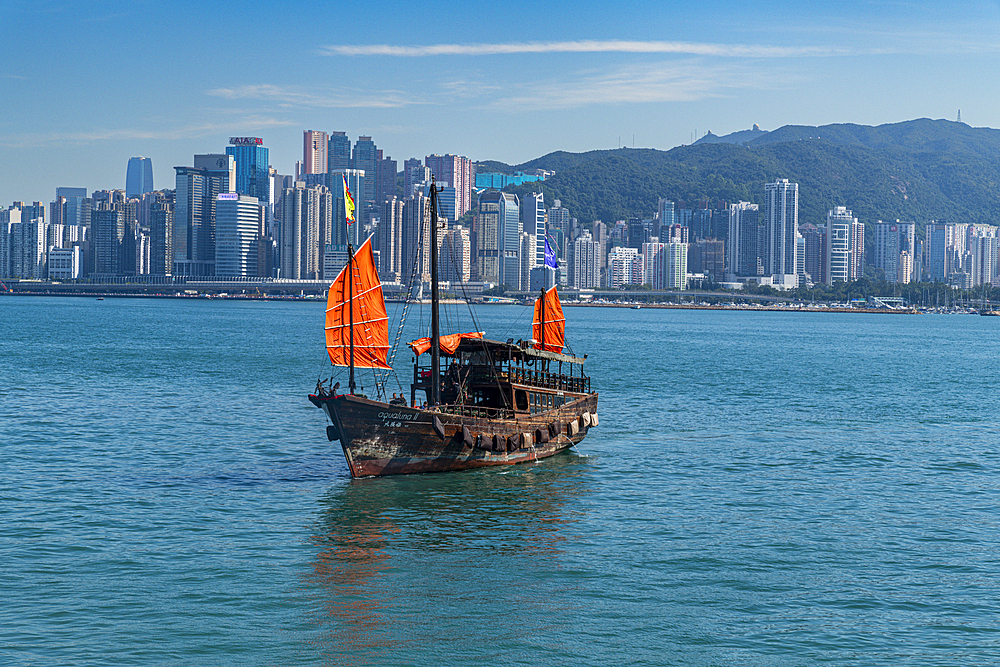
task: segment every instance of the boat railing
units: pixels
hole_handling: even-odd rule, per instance
[[[561,390],[583,393],[589,392],[590,379],[586,377],[573,377],[562,374],[523,368],[512,368],[507,375],[509,380],[514,383]]]
[[[494,370],[487,368],[477,368],[466,378],[465,382],[475,384],[499,382],[526,385],[534,387],[582,393],[590,393],[590,377],[575,377],[563,374],[539,370],[515,367]],[[431,380],[430,371],[426,369],[415,370],[414,379],[414,384],[421,388],[430,386]],[[444,387],[450,385],[447,373],[440,373],[439,380]]]

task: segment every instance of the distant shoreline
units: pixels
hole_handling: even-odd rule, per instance
[[[641,304],[637,307],[635,303],[605,303],[567,302],[563,301],[562,307],[638,309],[663,309],[795,312],[910,315],[921,313],[916,309],[888,309],[829,307],[823,308],[749,305],[733,306],[665,303]],[[314,296],[241,294],[235,295],[118,293],[86,292],[10,291],[0,293],[0,296],[25,296],[66,297],[100,299],[127,299],[131,298],[150,299],[270,301],[295,302],[325,302],[325,298]],[[472,304],[478,306],[517,305],[500,303],[483,302]],[[464,303],[464,300],[446,299],[442,303],[451,304]],[[387,299],[387,303],[401,303],[401,301]]]

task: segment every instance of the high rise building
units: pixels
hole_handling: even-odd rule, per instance
[[[12,231],[15,225],[19,225],[21,221],[21,208],[14,206],[7,209],[0,209],[0,279],[12,278]]]
[[[725,278],[725,256],[724,241],[711,238],[706,238],[689,245],[687,271],[691,273],[700,273],[704,275],[706,280],[716,283],[723,282]]]
[[[430,170],[438,183],[445,182],[456,189],[456,218],[465,214],[472,206],[471,196],[474,183],[474,170],[473,163],[468,157],[453,155],[434,155],[426,156],[424,163]]]
[[[360,136],[353,149],[352,168],[364,171],[364,184],[363,197],[355,197],[360,211],[366,201],[375,201],[375,187],[377,171],[378,150],[371,136]]]
[[[233,156],[235,161],[235,184],[233,192],[255,198],[267,211],[273,213],[271,197],[271,186],[268,148],[263,145],[263,140],[258,137],[231,137],[225,151],[227,155]],[[266,226],[270,227],[270,221],[265,220]]]
[[[591,289],[600,287],[600,277],[599,244],[588,231],[585,231],[572,242],[568,254],[567,270],[568,274],[567,281],[568,286],[575,289]]]
[[[233,156],[222,154],[203,154],[194,156],[194,167],[175,167],[176,179],[172,247],[174,262],[173,275],[196,276],[214,276],[216,206],[218,194],[232,192],[235,184],[235,160]]]
[[[663,198],[659,198],[657,216],[660,227],[674,225],[674,213],[675,203],[671,200]]]
[[[332,236],[334,201],[329,189],[322,185],[307,186],[304,181],[296,181],[291,188],[286,188],[282,194],[281,214],[280,277],[294,279],[324,279],[324,254]]]
[[[408,280],[412,271],[418,281],[430,281],[431,214],[429,197],[418,194],[404,200],[403,215],[403,226],[402,269],[404,273],[404,280]]]
[[[519,200],[515,194],[500,192],[500,212],[498,233],[499,241],[499,266],[501,282],[508,285],[513,289],[517,289],[520,284],[520,265],[521,235],[522,231]]]
[[[544,264],[544,241],[546,230],[546,210],[544,204],[544,198],[542,193],[531,193],[524,196],[521,202],[522,228],[526,232],[532,235],[535,241],[535,246],[532,250],[530,269]]]
[[[863,230],[851,211],[842,205],[828,212],[827,225],[827,263],[829,274],[827,284],[831,285],[837,282],[846,282],[858,279],[856,274],[858,263],[857,258],[859,243],[863,248]],[[860,242],[858,238],[859,230],[861,235]]]
[[[884,222],[880,220],[875,223],[873,241],[874,266],[878,270],[882,271],[887,281],[907,283],[914,279],[912,275],[912,261],[915,254],[915,224],[911,222]],[[909,270],[901,270],[899,262],[903,252],[906,252],[909,259]]]
[[[656,241],[643,244],[641,249],[643,273],[642,284],[649,284],[653,290],[661,290],[666,288],[666,255],[667,243]]]
[[[940,223],[935,221],[925,225],[925,236],[924,261],[927,279],[933,281],[944,282],[955,269],[955,224]]]
[[[471,244],[470,230],[460,225],[456,225],[445,232],[442,240],[439,264],[439,279],[457,282],[469,282],[471,275]]]
[[[963,264],[966,271],[969,276],[970,287],[992,283],[997,276],[998,252],[998,228],[990,225],[970,225],[967,231],[966,252],[966,260]]]
[[[626,285],[640,284],[644,278],[642,269],[643,263],[638,249],[623,246],[619,246],[612,249],[608,257],[609,288],[618,289]]]
[[[108,277],[123,276],[126,272],[124,259],[126,252],[126,234],[129,232],[125,208],[121,202],[105,202],[92,211],[92,244],[94,256],[94,275]]]
[[[764,237],[761,245],[764,274],[774,276],[774,281],[790,288],[798,285],[797,273],[798,195],[798,183],[789,183],[788,179],[780,179],[775,182],[765,184]]]
[[[362,235],[362,230],[365,223],[364,216],[365,202],[367,198],[365,171],[357,169],[337,169],[329,174],[329,189],[334,199],[333,232],[331,242],[337,246],[345,246],[352,243],[355,249],[367,238]],[[351,195],[355,203],[355,222],[347,225],[344,195],[344,185],[345,179]]]
[[[476,253],[478,268],[477,274],[479,280],[497,282],[511,286],[520,284],[520,250],[522,229],[519,202],[516,195],[491,189],[480,193],[479,197],[476,236]]]
[[[627,225],[627,246],[637,249],[641,249],[642,245],[650,240],[648,230],[642,219],[637,217],[628,218]]]
[[[397,162],[390,157],[386,157],[377,161],[376,166],[375,193],[375,201],[379,204],[389,200],[397,195]]]
[[[403,282],[408,280],[409,276],[402,265],[403,239],[403,200],[395,197],[381,204],[380,217],[375,240],[375,246],[379,252],[379,273],[381,280],[389,282]]]
[[[221,193],[217,199],[216,246],[215,275],[222,277],[258,277],[258,245],[264,234],[264,208],[255,197],[237,193]]]
[[[439,186],[437,199],[438,205],[438,214],[443,223],[446,221],[449,225],[453,225],[457,222],[456,209],[456,204],[457,194],[455,188],[449,186],[443,187]]]
[[[800,234],[804,240],[804,248],[805,252],[804,265],[805,272],[813,283],[828,283],[827,258],[826,228],[819,228],[814,225],[806,223],[800,227]]]
[[[403,167],[403,199],[413,196],[414,192],[414,186],[429,180],[429,170],[424,167],[421,161],[416,158],[410,158],[405,161]]]
[[[511,289],[522,290],[527,290],[530,285],[530,270],[534,267],[535,239],[534,235],[524,231],[520,233],[519,264],[518,280],[516,286],[511,285]]]
[[[137,156],[139,157],[131,157],[128,162],[127,169],[125,193],[130,198],[141,198],[142,195],[153,191],[153,180],[152,163],[151,158]]]
[[[148,224],[150,239],[150,261],[149,274],[162,276],[173,274],[173,255],[172,242],[173,238],[174,190],[152,192],[153,198],[149,203],[148,216]]]
[[[302,173],[296,175],[299,177],[305,174],[316,174],[327,173],[328,165],[328,136],[325,131],[303,130],[303,150]]]
[[[560,199],[554,199],[553,204],[547,212],[547,223],[549,231],[559,230],[568,235],[571,224],[571,216],[569,210],[563,207]]]
[[[352,168],[351,157],[351,142],[345,132],[331,132],[328,141],[327,170],[329,172],[339,169],[345,169]]]
[[[689,245],[688,243],[671,242],[667,244],[665,251],[665,259],[666,289],[679,290],[687,290],[687,260]]]

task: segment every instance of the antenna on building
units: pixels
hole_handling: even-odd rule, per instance
[[[957,122],[961,123],[962,122],[961,117],[961,112],[959,108],[957,118]]]

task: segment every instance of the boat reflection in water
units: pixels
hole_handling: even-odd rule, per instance
[[[572,453],[536,464],[513,467],[504,472],[474,471],[461,475],[427,476],[352,480],[324,497],[312,540],[319,549],[302,591],[311,603],[317,641],[331,664],[371,664],[385,659],[387,650],[398,664],[427,664],[440,650],[470,655],[489,646],[490,655],[503,655],[528,627],[534,633],[560,624],[559,595],[564,542],[575,537],[574,525],[582,516],[577,507],[590,485],[588,458]]]

